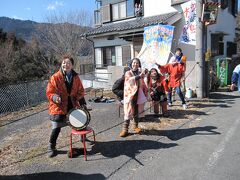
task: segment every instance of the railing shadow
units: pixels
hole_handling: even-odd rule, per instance
[[[168,110],[169,117],[167,117],[175,120],[179,119],[183,119],[188,118],[189,115],[193,115],[197,116],[208,115],[207,113],[203,111],[187,109],[187,110],[172,109]],[[142,121],[147,122],[153,122],[158,120],[158,117],[156,116],[152,113],[153,114],[146,114],[144,120]],[[159,116],[161,121],[161,118],[165,118]]]
[[[205,126],[203,127],[198,127],[183,129],[164,130],[145,130],[140,134],[145,135],[151,135],[160,136],[164,136],[171,140],[176,141],[181,139],[187,137],[195,135],[218,135],[222,133],[216,131],[214,130],[218,128],[214,126]]]

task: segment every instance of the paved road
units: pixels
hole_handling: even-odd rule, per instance
[[[97,131],[97,143],[89,150],[88,161],[84,161],[82,156],[77,158],[69,159],[66,156],[67,147],[61,149],[63,153],[50,160],[45,158],[45,154],[32,161],[22,164],[21,169],[22,176],[8,176],[9,179],[19,178],[38,179],[50,179],[54,177],[60,179],[125,179],[170,179],[209,179],[213,180],[226,179],[239,179],[240,175],[239,167],[240,161],[240,142],[240,120],[239,113],[240,99],[237,93],[212,94],[211,103],[202,105],[204,107],[203,111],[191,111],[195,114],[190,121],[182,121],[170,127],[159,130],[147,130],[141,135],[132,135],[124,139],[119,138],[118,135],[120,128],[119,124],[122,122],[122,118],[118,118],[118,113],[114,104],[94,104],[94,109],[92,115],[91,126]],[[27,119],[12,124],[11,126],[5,127],[5,131],[0,131],[2,138],[7,135],[10,129],[14,129],[17,132],[18,127],[24,128],[24,123],[28,124]],[[41,118],[38,118],[37,124],[41,124],[41,121],[46,121],[46,112],[42,112]]]
[[[153,160],[143,168],[139,169],[137,173],[133,174],[130,179],[200,179],[223,180],[230,179],[235,180],[240,179],[240,173],[239,169],[240,165],[240,119],[239,114],[240,98],[234,100],[230,99],[224,100],[222,105],[227,105],[225,106],[217,106],[210,110],[207,116],[202,116],[198,127],[192,129],[192,130],[180,128],[182,129],[172,131],[179,135],[174,139],[178,146],[161,152],[158,152]],[[225,98],[231,98],[231,96],[225,96]]]

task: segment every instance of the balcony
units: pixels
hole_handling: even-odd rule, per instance
[[[111,4],[107,4],[100,7],[99,9],[94,11],[94,18],[95,26],[98,26],[104,23],[118,21],[122,20],[136,17],[143,16],[144,12],[143,5],[141,0],[125,0],[127,1],[122,1],[117,3]]]

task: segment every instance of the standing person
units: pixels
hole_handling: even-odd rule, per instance
[[[183,57],[182,49],[180,48],[176,48],[175,53],[170,59],[169,62],[170,64],[174,63],[179,62],[183,59],[182,58],[186,57],[184,55]]]
[[[167,109],[167,98],[165,92],[164,84],[165,80],[165,78],[161,78],[161,76],[164,77],[164,76],[158,73],[157,69],[153,68],[152,68],[148,76],[148,88],[150,96],[152,100],[152,104],[154,108],[154,112],[157,116],[159,113],[159,109],[161,106],[162,110],[162,114],[165,118],[166,117],[168,116]]]
[[[177,63],[183,62],[185,66],[185,72],[186,70],[186,58],[187,60],[186,56],[184,56],[181,48],[176,48],[175,53],[171,58],[170,57],[169,63],[173,64],[177,62],[179,62]],[[183,95],[184,97],[186,92],[185,79],[185,73],[182,73],[181,83],[181,87],[180,85]]]
[[[181,60],[180,62],[173,62],[172,64],[168,64],[163,66],[157,64],[161,73],[168,73],[169,75],[169,89],[170,91],[168,93],[168,105],[171,106],[172,106],[172,91],[174,87],[176,91],[180,98],[182,102],[182,105],[184,109],[187,109],[187,107],[183,94],[181,90],[181,80],[183,75],[185,71],[185,62],[184,64]]]
[[[70,109],[75,108],[80,108],[79,100],[84,96],[84,89],[81,81],[77,73],[73,69],[74,61],[72,57],[68,55],[64,55],[62,58],[61,66],[60,70],[51,76],[48,82],[46,93],[47,97],[49,101],[49,109],[50,119],[52,123],[52,131],[50,137],[48,149],[48,153],[49,157],[53,157],[53,156],[57,155],[56,146],[56,142],[59,134],[62,127],[66,126],[66,116]]]
[[[122,77],[115,81],[114,85],[113,83],[112,91],[117,97],[119,101],[123,104],[124,92],[124,87],[125,77],[125,73],[129,70],[131,69],[128,67],[124,67],[124,69]]]
[[[234,70],[232,76],[232,82],[230,88],[232,91],[236,88],[234,87],[238,87],[238,91],[240,92],[240,64],[238,65],[234,68]]]
[[[139,132],[140,134],[141,130],[138,126],[139,119],[144,117],[144,112],[143,114],[144,109],[144,105],[147,100],[147,89],[146,85],[144,81],[144,77],[146,73],[145,69],[144,71],[140,70],[141,66],[140,60],[137,58],[135,58],[131,61],[130,66],[131,70],[130,70],[125,73],[124,94],[124,121],[123,125],[122,130],[120,133],[120,137],[126,137],[128,134],[128,130],[131,118],[133,121],[133,126],[134,132],[138,134]]]

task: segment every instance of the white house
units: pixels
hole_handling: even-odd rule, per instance
[[[178,47],[182,48],[183,52],[187,57],[187,74],[191,73],[189,77],[186,81],[186,86],[196,90],[196,81],[196,71],[194,67],[196,63],[195,56],[195,44],[178,43],[183,29],[186,22],[184,15],[187,12],[184,12],[183,5],[190,1],[195,2],[190,0],[96,0],[97,6],[97,10],[94,10],[95,28],[84,35],[92,39],[94,43],[95,55],[96,72],[107,73],[105,76],[111,75],[110,79],[111,83],[121,75],[121,71],[117,70],[120,67],[124,66],[134,57],[136,57],[142,48],[144,27],[160,24],[166,24],[175,26],[174,37],[172,44],[171,51]],[[218,10],[218,14],[216,24],[208,25],[206,29],[206,34],[205,52],[209,49],[212,55],[212,60],[215,57],[230,57],[236,53],[235,33],[237,9],[238,5],[238,0],[215,0],[210,2],[216,2],[221,3],[221,7]],[[198,24],[198,18],[196,16],[197,22]]]

